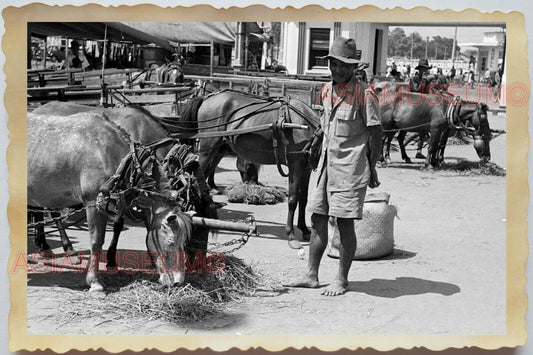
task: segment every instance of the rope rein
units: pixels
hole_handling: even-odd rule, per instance
[[[202,130],[224,127],[230,124],[245,120],[257,114],[269,111],[262,111],[278,103],[285,104],[292,110],[298,114],[314,129],[318,126],[317,123],[313,122],[307,115],[297,108],[290,104],[290,101],[285,98],[278,98],[274,99],[270,98],[266,98],[262,96],[249,94],[235,90],[226,89],[224,90],[209,94],[205,98],[209,98],[225,92],[229,92],[239,94],[246,97],[251,97],[262,100],[264,102],[253,102],[240,106],[231,112],[212,117],[207,118],[201,122],[211,122],[225,117],[229,118],[236,115],[241,110],[258,105],[263,105],[263,106],[240,117],[235,118],[223,123],[202,127]],[[174,128],[186,131],[195,131],[199,129],[195,128],[187,127],[175,123],[171,124],[165,122],[165,124],[169,124]],[[180,124],[195,123],[198,121],[189,121],[185,120],[179,122]]]

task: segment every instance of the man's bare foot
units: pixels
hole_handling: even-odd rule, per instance
[[[283,286],[287,287],[291,287],[312,288],[318,288],[319,284],[318,279],[305,275],[305,276],[296,281],[291,283],[283,284]]]
[[[347,292],[347,283],[339,280],[335,280],[320,294],[327,296],[336,296],[341,295]]]

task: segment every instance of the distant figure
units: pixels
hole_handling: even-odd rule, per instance
[[[395,69],[392,69],[390,73],[390,77],[392,77],[394,81],[398,82],[402,81],[402,76],[400,72]]]
[[[451,81],[453,81],[455,77],[456,73],[456,69],[452,66],[449,72],[449,77]]]
[[[491,74],[490,69],[487,68],[487,69],[484,74],[484,82],[488,84],[492,83],[491,82]]]
[[[63,69],[68,69],[79,68],[84,70],[90,66],[89,62],[84,54],[85,53],[80,53],[80,46],[78,40],[72,40],[70,45],[70,49],[63,65]]]
[[[413,77],[409,79],[409,88],[411,92],[416,92],[425,94],[429,94],[429,86],[431,79],[425,74],[433,67],[429,65],[428,59],[420,59],[418,65],[414,68],[418,73]]]
[[[469,86],[473,88],[475,84],[475,76],[473,68],[471,68],[468,73],[467,76],[467,82]]]
[[[476,62],[476,60],[474,56],[472,55],[470,55],[469,63],[469,67],[470,67],[473,66],[471,67],[475,66]]]
[[[406,64],[402,64],[401,68],[400,66],[400,71],[401,75],[403,78],[408,77],[407,68],[405,65]]]
[[[503,69],[502,64],[498,64],[498,70],[496,71],[491,79],[491,81],[490,85],[492,88],[493,95],[499,97],[500,93],[500,89],[503,72]]]

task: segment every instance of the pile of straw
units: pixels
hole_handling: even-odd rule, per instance
[[[275,204],[284,201],[288,193],[286,189],[280,187],[261,185],[263,184],[249,184],[241,183],[227,188],[226,195],[229,202],[251,204],[256,205]]]
[[[482,175],[497,176],[506,176],[506,170],[495,163],[489,162],[484,163],[477,161],[461,160],[455,163],[444,163],[440,170],[449,170],[457,172],[461,175],[476,176]]]
[[[64,302],[66,315],[72,317],[100,317],[110,321],[131,318],[140,318],[148,320],[158,319],[174,323],[203,320],[207,318],[221,313],[228,302],[236,300],[243,296],[252,295],[262,284],[261,277],[251,266],[245,265],[242,260],[225,254],[221,271],[215,274],[210,274],[206,272],[187,274],[186,285],[179,287],[171,287],[163,286],[157,283],[158,276],[155,272],[150,274],[122,270],[112,275],[102,274],[102,279],[109,293],[104,298],[95,296],[89,292],[84,292],[76,294],[69,294],[68,299]]]

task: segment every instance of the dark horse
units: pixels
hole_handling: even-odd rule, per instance
[[[225,90],[206,96],[201,96],[191,100],[184,110],[180,122],[182,132],[200,133],[201,137],[198,151],[200,168],[204,175],[200,182],[206,190],[205,178],[211,174],[229,148],[236,153],[239,158],[258,164],[276,164],[281,174],[289,178],[288,216],[286,226],[289,245],[293,248],[302,248],[294,234],[293,222],[296,207],[299,206],[298,227],[302,232],[304,240],[309,240],[310,232],[305,223],[305,212],[311,167],[310,163],[316,162],[320,153],[321,136],[314,135],[320,122],[317,114],[308,106],[299,100],[286,98],[267,98],[230,90]],[[283,128],[283,123],[306,125],[307,129]],[[256,130],[261,126],[265,127],[271,125],[275,128]],[[288,166],[288,174],[284,174],[282,165]]]
[[[162,164],[171,178],[171,184],[175,187],[185,187],[180,185],[183,179],[177,179],[182,172],[175,170],[181,168],[168,162],[177,161],[183,157],[174,156],[179,152],[182,156],[188,154],[182,149],[173,149],[178,142],[169,138],[169,132],[164,126],[159,118],[140,106],[133,106],[118,108],[109,108],[95,107],[65,102],[53,101],[35,109],[32,113],[43,114],[52,114],[56,116],[67,116],[82,112],[97,112],[105,115],[110,120],[128,133],[131,139],[151,147],[159,161],[166,164]],[[189,190],[195,190],[195,186],[187,186],[192,205],[188,205],[196,211],[198,216],[212,218],[217,218],[217,212],[209,195],[200,196],[196,193],[191,194]],[[124,218],[120,217],[114,222],[113,231],[113,238],[107,252],[107,268],[116,267],[116,253],[119,237],[124,225]],[[193,239],[189,247],[192,253],[206,250],[209,230],[200,226],[193,226]],[[59,227],[62,244],[66,252],[75,253],[65,232]],[[44,251],[49,249],[44,236],[44,231],[38,230],[36,240],[36,244]],[[189,165],[191,169],[185,173],[193,176],[196,166]]]
[[[82,203],[85,207],[91,243],[91,253],[86,280],[92,291],[99,291],[103,289],[98,277],[98,268],[109,211],[126,213],[128,208],[112,208],[112,206],[135,206],[142,211],[147,229],[147,250],[155,257],[162,284],[184,283],[184,273],[172,263],[177,259],[179,263],[192,230],[191,219],[184,214],[172,193],[168,178],[161,165],[143,145],[131,141],[126,133],[102,114],[103,113],[81,113],[64,117],[28,113],[28,175],[27,184],[29,205],[53,209],[68,208]],[[119,201],[112,198],[117,195],[125,197]]]
[[[482,103],[466,101],[448,94],[422,94],[410,92],[402,87],[392,95],[381,92],[380,99],[381,118],[385,137],[384,142],[385,158],[389,157],[390,143],[395,133],[399,131],[398,141],[400,146],[402,157],[406,162],[411,162],[405,151],[404,139],[406,132],[416,132],[423,135],[429,132],[430,136],[426,161],[426,166],[438,166],[443,160],[446,143],[451,130],[464,130],[474,136],[474,146],[481,161],[490,161],[490,142],[492,135],[487,116],[488,105]]]

